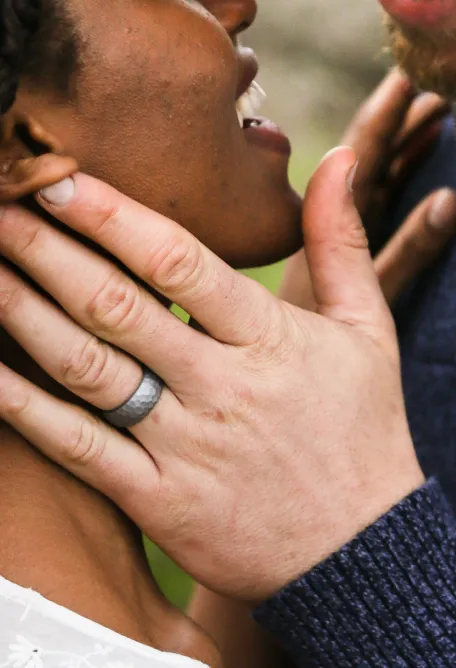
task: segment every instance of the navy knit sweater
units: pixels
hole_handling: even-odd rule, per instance
[[[263,627],[273,633],[297,665],[312,668],[383,668],[397,667],[456,668],[456,481],[456,241],[434,268],[412,286],[397,307],[396,316],[403,363],[403,379],[408,415],[419,458],[426,475],[433,476],[425,486],[411,495],[342,549],[256,610],[255,617]],[[412,183],[390,218],[393,230],[422,197],[437,187],[450,186],[456,189],[456,136],[452,121],[448,118],[437,149]]]

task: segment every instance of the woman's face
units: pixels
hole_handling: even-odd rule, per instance
[[[245,266],[270,262],[293,252],[301,243],[299,198],[289,185],[288,176],[289,146],[287,140],[268,125],[241,129],[236,110],[236,101],[248,87],[256,73],[255,59],[250,51],[236,46],[236,36],[255,19],[256,6],[255,0],[206,0],[203,4],[190,0],[65,0],[83,44],[82,65],[76,79],[77,97],[68,106],[58,104],[49,96],[23,93],[19,102],[62,142],[66,152],[78,159],[81,169],[108,182],[126,194],[180,222],[213,250],[235,266]]]

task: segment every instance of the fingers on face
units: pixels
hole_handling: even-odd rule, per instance
[[[81,409],[57,399],[32,384],[0,363],[0,417],[47,456],[110,498],[141,525],[144,512],[138,504],[138,497],[145,508],[145,499],[153,499],[159,486],[159,471],[152,457],[140,446]]]
[[[86,401],[103,410],[109,410],[122,404],[140,383],[142,372],[139,364],[116,349],[101,341],[81,328],[63,312],[34,290],[9,269],[0,264],[1,295],[0,308],[0,324],[45,371],[63,386]]]
[[[9,269],[0,264],[0,324],[43,369],[60,384],[93,406],[102,410],[112,410],[122,405],[139,387],[143,373],[139,364],[129,356],[100,340],[83,329],[63,312],[19,278]],[[184,410],[181,404],[169,389],[165,388],[158,404],[150,415],[141,424],[133,428],[131,432],[149,436],[144,441],[152,445],[151,439],[170,437]]]
[[[416,277],[434,261],[448,242],[456,235],[456,194],[449,190],[443,190],[430,196],[419,205],[410,215],[375,260],[375,266],[384,295],[388,303],[392,304],[406,287],[408,283]]]
[[[226,343],[237,344],[247,343],[254,334],[256,324],[272,301],[271,296],[258,285],[233,270],[206,248],[181,226],[129,199],[102,183],[78,173],[75,177],[75,195],[67,206],[54,206],[39,197],[38,201],[54,216],[73,229],[90,238],[115,256],[137,276],[153,288],[191,314],[211,336]]]
[[[27,211],[19,207],[9,207],[0,221],[0,252],[24,271],[62,306],[73,319],[96,337],[113,344],[128,353],[162,377],[171,389],[178,391],[180,386],[188,387],[188,375],[196,356],[201,359],[201,366],[210,358],[211,346],[216,344],[188,327],[172,314],[144,289],[137,285],[110,262]],[[109,352],[108,361],[114,367],[117,358]],[[100,344],[98,349],[100,360],[106,349]],[[91,351],[96,347],[89,344]]]

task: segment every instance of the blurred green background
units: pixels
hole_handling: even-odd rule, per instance
[[[255,49],[260,63],[259,83],[265,88],[268,99],[262,114],[275,120],[287,131],[292,140],[293,152],[290,168],[290,178],[298,192],[303,192],[308,179],[324,153],[339,142],[344,129],[360,103],[382,77],[389,61],[382,53],[383,32],[376,0],[344,0],[342,12],[341,0],[280,0],[280,11],[277,11],[277,0],[258,0],[259,10],[258,19],[242,41]],[[146,541],[146,547],[154,573],[161,587],[170,600],[181,608],[185,607],[191,594],[192,582],[152,544]],[[281,279],[283,263],[277,265],[248,271],[249,275],[262,283],[272,291],[276,291]]]

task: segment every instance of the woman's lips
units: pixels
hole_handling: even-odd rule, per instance
[[[243,130],[244,135],[249,142],[258,146],[287,156],[291,156],[291,146],[290,141],[278,126],[268,119],[262,118],[254,118]]]
[[[237,51],[239,60],[239,76],[236,94],[236,110],[239,122],[243,133],[248,142],[271,151],[285,155],[289,157],[291,153],[290,141],[277,125],[268,119],[256,116],[264,101],[265,94],[254,80],[259,68],[255,53],[250,49],[243,47],[238,47]]]
[[[388,14],[405,26],[413,27],[425,30],[434,30],[438,29],[456,27],[456,0],[380,0],[380,2]]]

